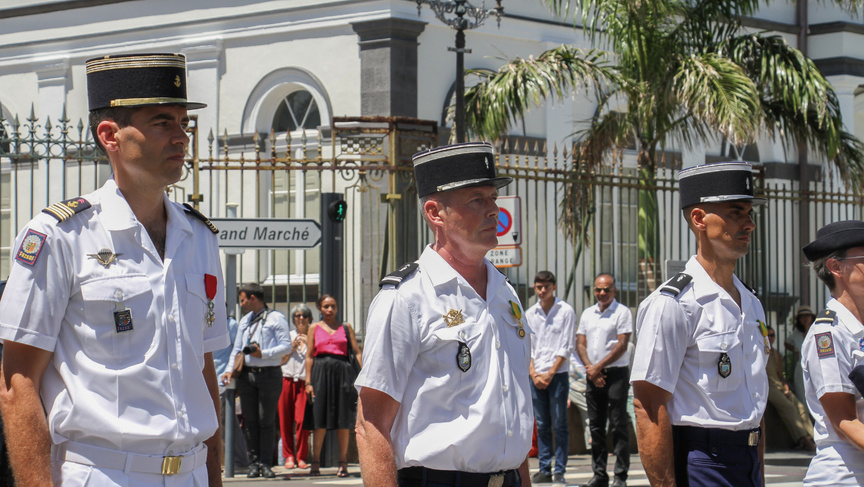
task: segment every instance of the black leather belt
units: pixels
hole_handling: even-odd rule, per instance
[[[269,371],[275,369],[279,369],[281,372],[281,367],[279,366],[266,366],[260,367],[248,366],[244,366],[243,370],[244,370],[255,373],[261,373]]]
[[[760,434],[760,429],[735,431],[716,428],[705,428],[690,426],[673,426],[673,430],[678,437],[686,441],[691,441],[707,443],[712,442],[734,446],[743,446],[754,447],[759,444]]]
[[[422,481],[461,487],[506,487],[517,486],[521,479],[517,470],[507,470],[494,473],[474,473],[468,472],[435,470],[422,467],[411,467],[398,470],[399,486],[423,485]]]

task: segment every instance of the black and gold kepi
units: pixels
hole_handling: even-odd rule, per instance
[[[86,64],[89,111],[112,107],[135,107],[155,105],[177,105],[184,106],[188,109],[197,109],[206,107],[205,103],[189,102],[187,98],[186,62],[184,54],[150,53],[113,56],[106,56],[89,60]]]
[[[492,145],[487,142],[470,142],[439,147],[414,154],[413,159],[415,177],[419,199],[432,193],[451,190],[469,186],[490,185],[500,188],[512,182],[512,177],[497,177]]]
[[[732,202],[737,201],[748,201],[755,206],[766,203],[766,199],[754,197],[753,171],[751,164],[744,162],[724,162],[707,164],[680,170],[679,175],[680,205],[682,209],[700,203]]]

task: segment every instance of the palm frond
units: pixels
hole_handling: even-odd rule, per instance
[[[595,92],[611,85],[622,83],[619,74],[605,62],[606,53],[592,50],[586,51],[565,45],[545,52],[537,58],[516,59],[505,65],[495,73],[469,71],[485,80],[467,90],[465,96],[467,132],[488,140],[496,139],[505,132],[513,121],[521,117],[533,106],[538,106],[548,99],[563,98],[581,89],[589,91],[593,88]]]

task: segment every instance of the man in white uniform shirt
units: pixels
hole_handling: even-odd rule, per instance
[[[497,189],[511,182],[511,178],[496,177],[493,151],[489,143],[468,143],[436,148],[414,155],[414,170],[422,211],[436,238],[415,263],[406,265],[382,280],[383,287],[369,308],[362,370],[355,384],[359,391],[357,439],[365,485],[380,487],[413,486],[530,486],[527,454],[531,445],[533,419],[528,372],[531,337],[515,292],[505,277],[483,256],[497,245]]]
[[[768,397],[767,361],[770,352],[763,308],[753,292],[733,274],[736,262],[747,253],[755,225],[752,219],[752,206],[766,201],[753,196],[752,167],[746,163],[716,163],[685,169],[679,175],[681,209],[697,242],[697,254],[688,261],[684,271],[665,283],[641,303],[637,315],[637,339],[631,376],[641,460],[652,486],[721,486],[736,487],[759,486],[763,485],[762,460],[764,441],[760,426]]]
[[[593,476],[585,487],[607,487],[610,481],[606,471],[608,450],[607,441],[607,417],[612,431],[613,443],[613,453],[616,457],[613,487],[625,487],[629,468],[629,417],[627,411],[629,384],[629,362],[628,345],[633,326],[632,314],[627,306],[622,305],[615,299],[617,292],[613,276],[604,272],[595,278],[594,287],[595,304],[583,311],[576,334],[576,350],[585,366],[587,382],[586,399],[591,436],[592,464]]]
[[[19,235],[9,280],[0,307],[0,336],[4,341],[0,387],[0,400],[13,469],[19,486],[46,485],[221,485],[218,385],[211,353],[228,345],[224,293],[216,230],[199,212],[170,201],[164,189],[181,178],[185,161],[187,110],[205,105],[186,101],[185,57],[178,54],[145,54],[96,58],[86,63],[91,131],[112,165],[113,177],[93,193],[50,206],[34,218]]]
[[[244,365],[236,377],[232,369],[222,375],[222,382],[227,383],[232,378],[237,378],[237,389],[244,417],[244,424],[247,434],[250,462],[247,477],[275,478],[275,474],[272,470],[276,437],[276,421],[278,401],[282,390],[282,377],[281,368],[282,356],[291,352],[290,328],[284,315],[280,311],[270,309],[265,302],[263,289],[258,283],[246,283],[239,288],[238,297],[241,309],[247,313],[242,317],[229,360],[229,364],[234,364],[238,354],[244,353]]]
[[[804,486],[840,485],[847,486],[864,486],[864,401],[861,396],[864,389],[864,263],[864,221],[851,220],[831,223],[818,230],[816,239],[802,249],[816,275],[830,288],[831,298],[813,323],[802,344],[802,366],[807,404],[815,420],[814,433],[817,450],[804,479]]]
[[[563,482],[568,458],[569,432],[566,412],[569,387],[569,357],[575,346],[576,315],[571,306],[555,296],[556,278],[550,271],[540,271],[535,275],[534,286],[537,302],[526,311],[526,319],[534,334],[532,338],[532,356],[529,370],[532,381],[532,398],[537,426],[539,470],[532,478],[533,483]],[[555,458],[554,477],[552,473],[552,444],[553,430],[554,434]]]

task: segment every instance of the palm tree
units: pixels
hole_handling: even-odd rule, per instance
[[[688,149],[720,135],[737,147],[767,136],[789,144],[803,140],[815,156],[831,161],[850,188],[860,189],[864,180],[864,144],[843,130],[839,104],[832,87],[815,66],[813,62],[779,36],[742,33],[742,19],[758,11],[761,0],[542,0],[561,18],[570,17],[586,31],[594,49],[584,50],[565,45],[545,52],[535,58],[513,60],[494,73],[473,72],[484,80],[466,92],[466,129],[474,135],[494,141],[530,108],[549,98],[560,98],[583,90],[594,97],[599,104],[587,129],[576,133],[577,150],[574,156],[574,177],[570,177],[562,202],[561,224],[567,237],[577,244],[583,229],[583,215],[591,200],[591,187],[576,178],[575,168],[592,169],[607,163],[635,140],[641,185],[639,223],[640,253],[651,266],[658,249],[656,193],[653,189],[658,159],[668,145]],[[623,99],[627,110],[615,112],[610,105]],[[862,0],[841,2],[853,9],[861,8]]]

